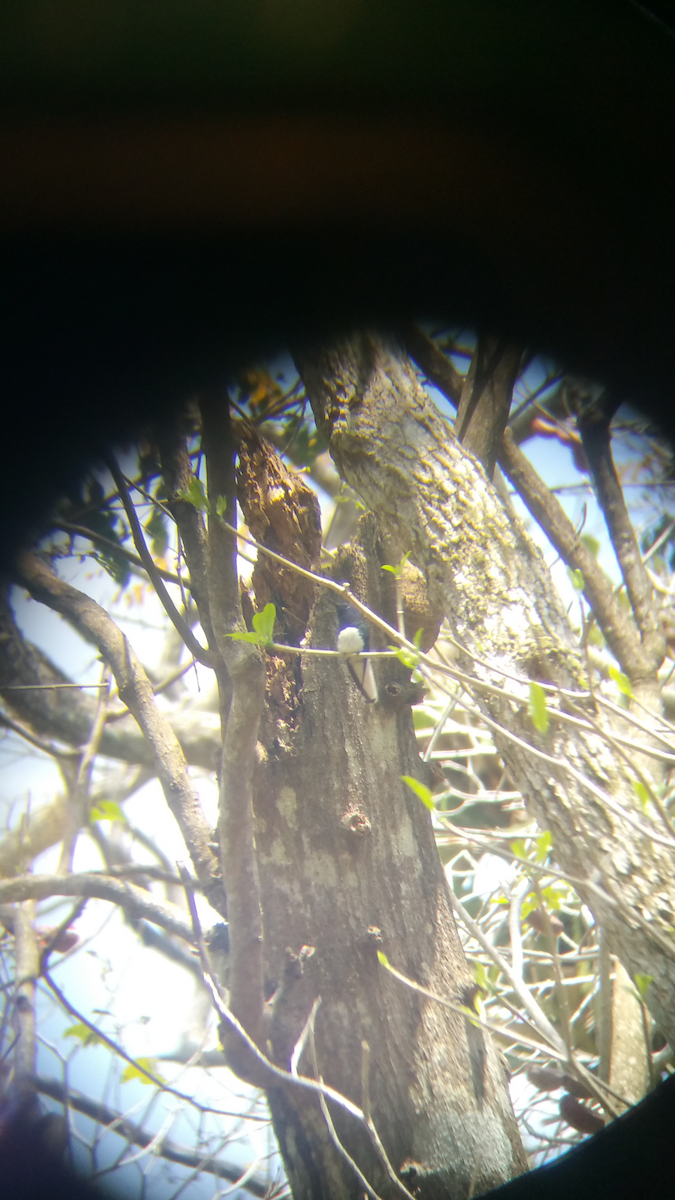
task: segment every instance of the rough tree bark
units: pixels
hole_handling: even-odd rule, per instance
[[[340,472],[378,518],[391,563],[408,551],[426,578],[431,598],[442,605],[460,648],[458,664],[476,680],[474,693],[510,770],[540,825],[552,832],[555,859],[567,873],[582,881],[577,890],[608,935],[609,945],[630,972],[653,976],[646,1000],[657,1023],[671,1044],[675,1044],[675,944],[672,937],[675,906],[675,839],[669,826],[646,817],[636,798],[631,770],[599,731],[600,724],[611,737],[611,724],[596,711],[592,699],[571,701],[564,688],[587,693],[588,681],[575,636],[541,555],[517,520],[511,518],[479,463],[458,444],[451,427],[429,401],[397,343],[366,333],[306,348],[296,357],[318,422]],[[527,713],[530,681],[556,685],[548,697],[550,724],[548,734],[537,734]]]
[[[272,1006],[269,1035],[276,1061],[286,1065],[316,997],[322,997],[316,1020],[317,1066],[324,1080],[360,1106],[367,1102],[391,1163],[413,1193],[424,1198],[476,1195],[524,1170],[526,1163],[511,1107],[504,1068],[487,1035],[464,1015],[425,998],[392,977],[378,962],[378,948],[399,971],[458,1006],[470,1002],[473,979],[460,945],[428,812],[401,780],[401,775],[422,775],[405,687],[408,674],[397,662],[379,668],[382,703],[368,707],[354,687],[343,664],[334,659],[278,656],[268,661],[268,705],[260,730],[261,749],[254,779],[255,833],[264,921],[265,965],[269,988],[281,985]],[[315,499],[298,476],[291,477],[263,445],[244,435],[240,450],[240,497],[248,525],[261,541],[299,561],[317,551]],[[316,1099],[287,1088],[268,1090],[273,1119],[295,1200],[363,1196],[363,1185],[332,1143]],[[331,594],[317,596],[288,569],[260,560],[253,578],[258,606],[273,598],[285,640],[298,644],[311,611],[310,646],[333,647],[337,636],[337,611]],[[389,606],[374,522],[366,520],[357,546],[337,557],[336,578],[349,579],[356,592],[381,612]],[[339,1139],[381,1197],[400,1195],[373,1149],[364,1128],[335,1106],[330,1107]],[[369,1046],[370,1067],[364,1095],[362,1042]],[[305,1055],[300,1069],[312,1073],[311,1057]]]

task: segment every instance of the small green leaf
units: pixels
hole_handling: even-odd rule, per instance
[[[600,547],[600,541],[591,534],[586,533],[581,535],[580,539],[582,543],[593,556],[593,557],[597,558]]]
[[[71,1037],[81,1041],[84,1046],[91,1045],[102,1044],[101,1039],[82,1022],[78,1022],[63,1030],[63,1037]]]
[[[415,634],[412,640],[418,651],[417,655],[406,647],[398,647],[392,644],[388,648],[396,653],[398,660],[407,668],[413,670],[418,666],[420,655],[419,649],[422,635],[423,635],[423,628],[420,628]]]
[[[632,690],[629,678],[623,673],[616,668],[612,667],[609,670],[610,678],[614,681],[621,692],[628,697],[632,697]]]
[[[641,999],[645,1002],[647,994],[649,988],[654,979],[653,975],[645,974],[635,974],[634,980],[640,994]]]
[[[574,588],[579,592],[583,591],[585,584],[583,573],[578,569],[568,569],[568,574]]]
[[[136,1064],[128,1064],[122,1074],[122,1082],[127,1082],[136,1079],[147,1085],[153,1086],[155,1079],[163,1083],[166,1081],[157,1069],[156,1060],[149,1057],[141,1057],[136,1060]],[[155,1078],[151,1080],[145,1072],[148,1072]]]
[[[524,899],[521,908],[521,920],[525,920],[533,910],[539,907],[539,902],[538,898],[534,892],[529,892]],[[508,900],[504,902],[508,904]]]
[[[534,843],[535,847],[535,853],[534,858],[535,862],[542,863],[546,860],[550,851],[552,844],[552,837],[550,831],[544,831],[537,836]]]
[[[268,603],[262,611],[253,615],[252,620],[254,631],[235,632],[225,635],[233,639],[255,644],[265,647],[269,646],[273,641],[273,634],[276,617],[276,609],[274,603]]]
[[[528,711],[533,724],[539,733],[546,734],[549,727],[549,723],[546,693],[540,684],[536,682],[531,682],[529,691],[530,693]]]
[[[407,551],[402,557],[399,563],[395,566],[387,565],[383,565],[381,569],[393,574],[396,579],[401,579],[404,568],[410,556],[411,551]]]
[[[407,784],[414,793],[430,811],[434,811],[435,807],[431,790],[415,778],[405,775],[400,777],[403,782]]]
[[[227,509],[227,497],[223,495],[218,495],[216,503],[216,511],[218,518],[222,518]]]
[[[382,951],[378,949],[377,954],[378,960],[381,965],[387,968],[389,967],[389,962],[386,954]]]
[[[123,811],[116,802],[108,800],[101,800],[91,809],[90,816],[91,821],[111,820],[126,823],[126,817]]]
[[[633,788],[644,812],[646,813],[650,797],[646,786],[640,780],[633,780]]]
[[[605,639],[601,631],[597,625],[593,624],[589,631],[587,640],[589,645],[599,648],[604,648],[605,644]]]
[[[473,975],[474,981],[486,994],[489,990],[489,983],[487,973],[485,966],[482,962],[476,961],[473,965]]]
[[[260,641],[262,645],[269,645],[273,640],[273,634],[276,617],[276,609],[274,603],[268,603],[262,611],[253,615],[252,621],[255,632],[259,635]]]
[[[186,501],[191,504],[199,511],[208,513],[209,506],[203,483],[198,477],[193,475],[186,489],[178,494],[178,498]]]

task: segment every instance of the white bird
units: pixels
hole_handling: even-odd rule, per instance
[[[361,620],[351,605],[343,604],[338,606],[340,626],[337,641],[337,651],[345,657],[347,666],[357,687],[368,703],[375,703],[378,699],[378,691],[371,660],[362,656],[369,646],[369,633],[367,623]]]

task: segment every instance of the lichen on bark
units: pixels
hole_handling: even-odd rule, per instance
[[[319,427],[340,472],[386,529],[394,556],[410,551],[413,563],[424,573],[431,598],[439,600],[460,648],[458,662],[478,683],[474,697],[492,726],[497,745],[540,827],[552,830],[555,859],[568,874],[585,881],[577,890],[606,931],[612,949],[630,972],[653,976],[646,1000],[663,1034],[675,1045],[675,839],[667,828],[642,812],[636,798],[630,765],[616,753],[610,738],[621,726],[593,713],[597,728],[583,727],[584,701],[576,702],[577,725],[564,719],[569,710],[563,693],[549,695],[550,729],[546,735],[537,733],[528,714],[527,698],[532,681],[578,691],[585,680],[577,639],[541,555],[518,520],[509,513],[478,461],[457,442],[451,425],[431,403],[396,340],[365,331],[305,347],[295,356]]]

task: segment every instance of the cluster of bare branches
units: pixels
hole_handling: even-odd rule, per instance
[[[548,753],[503,721],[501,703],[521,708],[542,738],[551,726],[595,740],[630,776],[636,800],[631,811],[619,806],[612,788],[567,758],[555,769],[657,852],[675,852],[674,801],[675,727],[667,720],[670,630],[675,522],[661,515],[650,521],[639,544],[615,466],[609,427],[619,401],[552,368],[534,388],[525,384],[532,358],[494,339],[428,334],[414,326],[401,335],[422,376],[457,409],[455,428],[494,475],[508,507],[518,495],[569,572],[583,669],[574,687],[524,681],[472,651],[473,669],[466,667],[466,647],[447,626],[426,652],[404,622],[406,559],[391,565],[397,596],[395,621],[385,620],[331,573],[336,550],[362,509],[356,494],[341,483],[307,414],[308,398],[299,379],[286,387],[265,368],[240,377],[232,427],[222,398],[206,397],[189,415],[187,441],[166,430],[160,445],[143,445],[134,471],[110,454],[106,469],[46,523],[39,549],[24,553],[13,581],[61,616],[99,653],[105,664],[92,697],[23,635],[6,594],[0,613],[0,697],[6,745],[53,761],[62,783],[58,795],[8,827],[0,847],[0,919],[2,923],[2,1085],[10,1100],[37,1108],[41,1096],[67,1115],[69,1134],[88,1146],[93,1172],[134,1165],[143,1195],[150,1166],[161,1161],[183,1168],[165,1194],[186,1194],[208,1176],[215,1196],[238,1186],[257,1196],[280,1197],[285,1187],[263,1172],[260,1157],[241,1170],[231,1148],[263,1114],[258,1092],[234,1113],[228,1100],[203,1104],[204,1080],[231,1066],[255,1087],[290,1086],[317,1093],[334,1142],[356,1170],[333,1125],[327,1097],[365,1127],[384,1170],[399,1192],[410,1194],[389,1163],[369,1109],[367,1043],[361,1108],[323,1083],[313,1039],[314,1006],[285,1065],[275,1062],[266,1033],[260,901],[252,828],[251,778],[265,685],[265,655],[286,663],[334,651],[274,640],[275,612],[253,614],[247,592],[241,601],[236,561],[269,559],[310,587],[348,599],[413,675],[416,733],[430,783],[409,782],[429,810],[475,984],[454,995],[435,995],[380,951],[380,966],[394,979],[492,1032],[511,1076],[527,1082],[515,1093],[530,1152],[539,1159],[617,1115],[669,1069],[670,1048],[644,1003],[655,978],[623,970],[585,903],[593,890],[621,922],[628,906],[601,881],[576,875],[556,859],[545,823],[537,825],[503,759],[504,743],[515,743],[542,770]],[[193,976],[197,1008],[212,1000],[220,1021],[221,1050],[187,1038],[174,1054],[181,1067],[169,1083],[158,1060],[129,1055],[116,1022],[88,1015],[55,976],[54,964],[84,953],[77,922],[93,900],[115,905],[139,940]],[[318,562],[271,548],[235,523],[234,459],[237,441],[250,427],[263,435],[338,502]],[[613,586],[598,564],[598,544],[573,524],[519,447],[533,433],[568,446],[584,487],[602,509],[624,582]],[[121,608],[115,618],[60,569],[74,559],[96,562],[122,588],[152,589],[170,626],[161,658],[141,663],[124,633]],[[161,841],[130,821],[124,809],[152,779],[158,779],[193,867],[179,874]],[[620,434],[632,440],[634,483],[667,501],[672,464],[656,433],[622,410]],[[69,1084],[70,1059],[93,1048],[109,1050],[119,1103],[88,1097]],[[196,782],[217,770],[226,802],[215,830],[206,818]],[[631,906],[630,922],[675,958],[657,914]],[[53,1004],[67,1017],[70,1040],[42,1038],[40,1023]],[[43,927],[35,906],[58,897],[74,900],[54,927]],[[77,870],[77,850],[84,838],[98,851],[100,869]],[[176,1145],[170,1128],[192,1112],[192,1145]],[[135,1079],[146,1098],[125,1109],[118,1083]],[[37,1073],[47,1045],[61,1076]],[[212,928],[203,939],[193,899],[196,893]],[[31,866],[55,845],[59,855],[48,871]],[[103,1135],[116,1139],[100,1162]],[[207,681],[215,674],[219,699]]]

